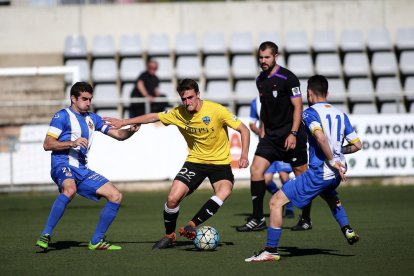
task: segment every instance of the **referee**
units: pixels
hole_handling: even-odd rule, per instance
[[[263,201],[266,190],[264,177],[264,173],[269,166],[275,161],[283,161],[291,164],[294,174],[298,176],[307,170],[307,137],[302,120],[302,115],[303,107],[299,81],[295,74],[287,69],[282,67],[276,63],[278,56],[278,46],[272,42],[266,41],[260,45],[258,53],[258,59],[262,70],[261,74],[257,77],[256,82],[261,104],[261,108],[260,117],[262,121],[261,132],[259,141],[252,164],[250,168],[251,174],[251,195],[253,207],[253,214],[246,219],[246,223],[235,228],[240,232],[260,231],[266,229],[266,223],[263,210]],[[294,230],[306,230],[311,229],[311,224],[309,216],[310,206],[305,208],[299,223],[291,229]]]

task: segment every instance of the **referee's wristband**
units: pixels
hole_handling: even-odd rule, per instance
[[[336,163],[337,162],[333,159],[329,160],[328,159],[328,163],[330,164],[330,166],[334,167]]]
[[[297,131],[290,131],[290,135],[291,134],[296,137],[297,137],[298,133]]]

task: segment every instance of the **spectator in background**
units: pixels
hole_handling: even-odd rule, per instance
[[[158,67],[157,61],[153,59],[149,59],[147,62],[146,69],[138,78],[135,86],[131,93],[131,99],[137,98],[141,98],[145,97],[150,104],[151,112],[157,113],[163,111],[168,106],[167,102],[154,102],[154,98],[159,97],[165,97],[165,95],[161,94],[159,88],[159,84],[160,82],[156,74]],[[145,114],[145,103],[131,103],[130,110],[130,118]]]

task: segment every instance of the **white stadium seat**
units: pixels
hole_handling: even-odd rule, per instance
[[[171,52],[169,39],[166,33],[150,33],[148,37],[147,52],[148,56],[169,56]]]
[[[394,77],[381,77],[377,79],[376,86],[376,94],[380,102],[381,101],[390,101],[401,100],[402,96],[402,89],[401,84],[398,78]]]
[[[289,53],[306,53],[310,52],[310,47],[308,41],[307,35],[305,31],[288,31],[285,36],[285,50]]]
[[[64,44],[64,54],[65,58],[87,58],[88,54],[86,41],[84,36],[82,35],[70,35],[66,37]]]
[[[138,57],[136,58],[132,58],[128,57],[121,60],[120,69],[120,78],[122,82],[128,82],[135,81],[142,72],[146,70],[145,64],[143,59]]]
[[[341,77],[342,75],[342,68],[339,56],[335,53],[321,53],[316,56],[315,65],[316,73],[319,74],[323,75],[327,77]]]
[[[373,102],[375,98],[374,89],[373,85],[371,80],[367,78],[351,78],[348,85],[348,96],[351,102]]]
[[[115,47],[114,38],[110,35],[97,35],[93,37],[92,54],[93,57],[96,58],[110,57],[111,58],[115,57],[116,52]]]
[[[205,60],[204,69],[204,73],[206,78],[209,79],[228,79],[229,77],[229,64],[228,60],[226,56],[207,56]]]
[[[370,51],[385,51],[383,50],[391,51],[392,49],[392,44],[389,32],[387,29],[383,28],[373,28],[375,29],[371,29],[368,31],[367,40],[367,46]]]
[[[99,84],[94,87],[94,97],[92,102],[95,107],[95,108],[99,109],[100,108],[113,108],[117,107],[119,99],[119,95],[118,93],[117,86],[114,84]]]
[[[142,56],[143,53],[142,42],[141,38],[139,34],[134,34],[136,35],[123,35],[121,36],[119,53],[121,57],[138,57]]]
[[[249,32],[235,32],[231,34],[230,47],[230,52],[233,54],[252,54],[254,49],[253,42],[252,34]]]
[[[360,30],[352,29],[347,29],[342,31],[340,41],[340,47],[343,52],[363,52],[365,49],[365,43],[363,37],[363,36]]]
[[[343,68],[345,76],[350,77],[358,77],[363,76],[365,77],[369,75],[370,67],[367,54],[365,53],[347,53],[346,55],[345,53]]]
[[[394,53],[392,52],[375,52],[372,57],[372,63],[371,65],[373,74],[376,76],[387,76],[396,75],[398,71],[397,59],[396,58]]]
[[[316,53],[325,52],[337,52],[337,47],[335,35],[334,31],[330,30],[328,31],[315,31],[313,35],[313,49]]]
[[[201,62],[199,57],[197,56],[180,56],[177,58],[176,71],[176,75],[178,79],[189,78],[197,80],[199,80],[201,76]]]
[[[175,37],[175,53],[177,56],[184,55],[197,55],[199,52],[199,48],[196,35],[195,33],[177,33]]]
[[[257,77],[259,71],[258,68],[258,64],[255,57],[252,55],[235,55],[233,58],[232,63],[232,67],[231,65],[233,75],[235,79],[255,79],[255,77]]]
[[[79,68],[80,72],[80,81],[82,81],[89,82],[90,78],[90,70],[88,61],[85,59],[70,59],[65,62],[65,66],[76,66]],[[72,81],[72,74],[68,74],[66,75],[65,76],[65,82],[67,83],[71,83]]]
[[[397,49],[401,51],[404,50],[414,50],[414,28],[398,28],[397,30],[396,41],[396,45]]]
[[[310,54],[293,54],[289,56],[287,66],[288,69],[295,73],[298,78],[307,78],[313,75],[314,75],[314,69],[312,61],[311,56]]]
[[[208,33],[204,33],[203,40],[202,48],[203,52],[205,55],[214,54],[225,54],[226,52],[226,45],[224,35],[223,33],[213,32],[206,32]]]
[[[92,78],[94,82],[116,82],[116,81],[118,77],[118,71],[115,59],[95,59],[92,66]]]

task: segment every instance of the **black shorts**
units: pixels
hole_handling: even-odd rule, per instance
[[[190,162],[185,162],[183,166],[178,173],[174,179],[175,180],[180,180],[189,187],[191,193],[198,188],[206,177],[208,177],[211,184],[213,184],[221,180],[229,180],[234,185],[234,176],[231,169],[231,165],[222,165],[206,164],[202,164]]]
[[[284,148],[285,139],[277,139],[270,137],[266,135],[260,139],[256,150],[255,155],[262,157],[266,159],[271,163],[275,161],[282,161],[288,163],[293,167],[303,166],[301,165],[307,164],[308,160],[307,145],[307,136],[305,131],[299,131],[296,139],[297,143],[295,149],[286,151]]]

